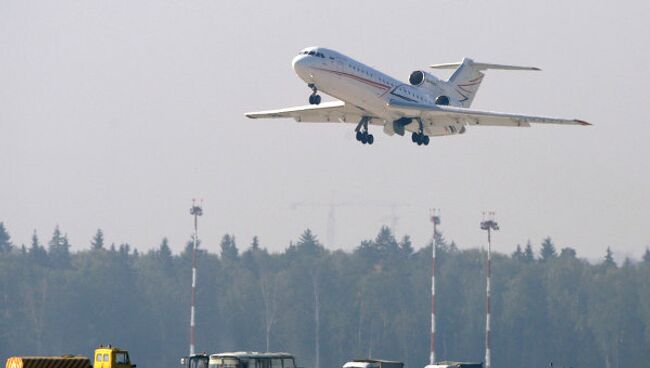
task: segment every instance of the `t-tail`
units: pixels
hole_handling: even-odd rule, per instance
[[[455,98],[459,101],[461,107],[469,108],[477,92],[484,77],[483,71],[488,69],[507,70],[529,70],[538,71],[541,69],[534,67],[530,67],[503,65],[498,64],[478,63],[468,58],[464,58],[462,62],[429,65],[432,69],[456,69],[447,82],[447,86],[451,87],[449,92],[452,92],[456,94]]]

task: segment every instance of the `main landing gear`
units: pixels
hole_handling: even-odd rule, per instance
[[[430,140],[429,136],[425,135],[423,132],[423,125],[422,121],[418,118],[419,128],[419,132],[413,132],[412,135],[412,142],[416,143],[418,145],[425,145],[425,146],[429,144]]]
[[[312,105],[318,105],[321,103],[321,99],[320,95],[316,94],[318,93],[318,91],[315,85],[315,84],[310,83],[309,85],[308,83],[308,87],[312,89],[312,93],[309,97],[309,103]]]
[[[374,136],[368,132],[368,123],[370,118],[364,116],[358,124],[355,129],[356,133],[356,140],[363,144],[367,144],[372,145],[374,141]]]

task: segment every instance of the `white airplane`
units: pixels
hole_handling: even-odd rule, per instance
[[[372,144],[375,138],[368,131],[369,124],[383,126],[384,132],[391,136],[395,134],[402,136],[407,132],[411,132],[412,141],[419,145],[428,145],[429,137],[464,134],[468,125],[529,127],[531,123],[571,125],[592,125],[582,120],[554,118],[474,110],[469,108],[484,77],[483,71],[489,69],[512,70],[541,70],[537,68],[479,63],[465,57],[462,62],[430,65],[433,69],[456,69],[448,80],[444,81],[422,70],[412,72],[407,85],[385,74],[333,50],[319,47],[308,47],[299,52],[292,62],[294,71],[312,90],[309,100],[310,105],[244,114],[250,118],[293,118],[298,122],[351,123],[356,124],[356,139],[364,144]],[[321,98],[318,94],[319,90],[340,100],[321,103]]]

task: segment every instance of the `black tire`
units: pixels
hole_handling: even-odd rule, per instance
[[[429,136],[425,136],[427,135],[423,136],[423,141],[424,145],[428,145],[430,141],[430,140]]]
[[[412,133],[412,141],[413,143],[417,143],[418,139],[418,133],[414,133],[416,132]]]
[[[369,136],[368,134],[367,140],[368,144],[372,145],[374,141],[374,136],[370,134]]]
[[[361,141],[363,135],[361,131],[357,131],[356,134],[356,139],[357,141]]]
[[[313,105],[314,103],[315,105],[315,98],[314,98],[315,96],[314,95],[310,95],[309,98],[309,104]]]
[[[361,142],[364,144],[367,144],[368,142],[368,138],[366,134],[362,134],[361,138]]]
[[[319,105],[321,102],[321,96],[317,95],[315,96],[314,97],[314,103],[315,105]]]

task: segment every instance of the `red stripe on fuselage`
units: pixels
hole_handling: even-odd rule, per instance
[[[329,72],[335,74],[349,77],[356,80],[375,87],[378,88],[382,89],[389,90],[391,87],[375,81],[357,76],[356,75],[343,72],[326,69],[320,68],[314,68],[322,71]]]

